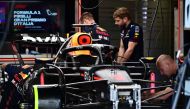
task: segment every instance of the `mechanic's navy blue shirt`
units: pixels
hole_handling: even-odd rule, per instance
[[[110,35],[107,31],[103,30],[104,29],[100,27],[96,24],[92,25],[94,26],[87,26],[83,28],[83,31],[87,33],[91,33],[92,38],[95,40],[98,40],[93,42],[96,42],[94,43],[103,44],[108,44],[109,46],[110,42]]]
[[[135,42],[138,44],[135,47],[135,48],[129,60],[130,61],[138,61],[142,56],[143,58],[143,31],[141,27],[137,24],[132,22],[130,22],[128,26],[125,26],[121,27],[120,36],[123,42],[125,50],[126,51],[128,47],[128,43],[131,42]]]

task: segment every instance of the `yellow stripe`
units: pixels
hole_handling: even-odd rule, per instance
[[[153,57],[146,57],[147,60],[153,60],[155,58]]]
[[[135,35],[139,35],[139,33],[135,33]]]
[[[34,105],[34,109],[38,109],[38,89],[36,85],[33,86],[34,90],[34,98],[35,102]]]

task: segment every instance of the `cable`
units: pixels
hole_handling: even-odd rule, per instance
[[[16,57],[14,56],[14,52],[12,55],[14,60],[15,65],[16,63]]]
[[[103,3],[103,0],[101,0],[97,5],[90,8],[87,8],[81,5],[83,4],[79,3],[78,3],[81,8],[85,10],[92,10],[98,7],[99,6],[101,6],[99,5]]]
[[[149,41],[148,52],[148,57],[150,53],[151,40],[151,36],[153,28],[153,27],[155,20],[158,10],[158,7],[160,3],[159,0],[157,1],[157,5],[156,8],[153,19],[151,23],[151,25],[149,37],[150,37]]]
[[[145,79],[147,72],[147,67],[145,63],[140,59],[138,60],[142,63],[140,64],[143,64],[145,72],[144,70],[144,77],[143,78]]]
[[[73,96],[87,101],[92,102],[92,99],[83,97],[83,96],[78,95],[73,93],[67,92],[65,93]]]
[[[163,13],[161,5],[162,7],[161,2],[160,0],[160,11],[161,19],[162,27],[164,27],[164,19],[163,21],[164,17],[163,19]],[[157,34],[155,38],[156,39],[155,42],[155,48],[157,45],[159,35],[160,37],[161,30],[163,34],[164,33],[164,29],[163,28],[159,31],[160,32],[155,34]]]
[[[154,33],[156,34],[155,39],[155,49],[157,46],[158,38],[160,35],[161,31],[160,29],[159,33]],[[163,30],[163,29],[162,28],[162,30]]]
[[[14,56],[14,52],[15,51],[11,50],[12,51],[12,55],[14,60],[14,63],[17,64],[16,61],[16,57]]]

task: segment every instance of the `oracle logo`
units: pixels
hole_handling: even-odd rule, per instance
[[[51,42],[52,43],[61,42],[65,42],[66,40],[66,38],[60,37],[55,36],[57,35],[52,34],[51,33],[49,37],[38,37],[40,36],[34,37],[30,36],[27,34],[21,34],[22,38],[23,41],[34,42],[42,42],[46,43]]]

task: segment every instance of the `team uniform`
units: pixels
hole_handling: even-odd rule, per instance
[[[95,42],[95,43],[102,44],[108,44],[109,46],[110,42],[110,35],[107,31],[96,24],[95,24],[91,26],[87,26],[83,28],[83,31],[87,33],[90,33],[93,39],[94,40],[98,40],[96,41]]]
[[[129,25],[121,27],[120,34],[121,39],[122,39],[125,50],[126,51],[128,47],[128,43],[131,42],[135,42],[138,44],[135,47],[133,52],[128,61],[138,61],[142,56],[143,58],[143,31],[141,27],[138,24],[131,22],[130,21]]]

